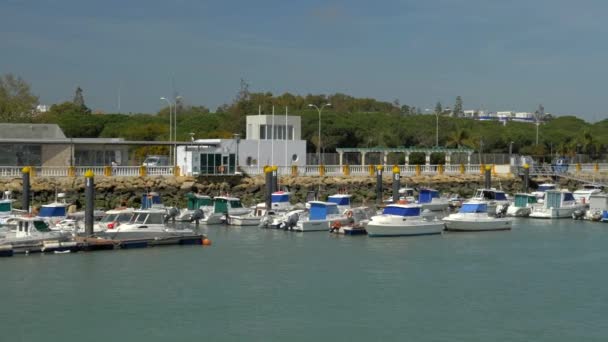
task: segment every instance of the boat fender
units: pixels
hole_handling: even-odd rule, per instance
[[[353,217],[353,213],[352,210],[348,210],[346,214],[347,218],[349,218],[349,219]]]

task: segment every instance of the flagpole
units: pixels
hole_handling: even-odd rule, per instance
[[[259,163],[260,157],[260,143],[261,135],[260,137],[261,129],[261,105],[259,105],[258,112],[258,136],[257,149],[257,153],[256,166],[258,170],[259,173],[260,171],[260,167]]]
[[[287,166],[288,166],[288,155],[287,151],[288,145],[288,106],[286,106],[285,109],[285,131],[284,131],[285,147],[284,155],[285,155],[284,161],[284,165]]]
[[[271,134],[271,165],[274,165],[274,125],[275,109],[273,104],[272,109],[272,115]]]

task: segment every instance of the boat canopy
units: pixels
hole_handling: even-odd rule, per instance
[[[483,213],[487,212],[487,204],[485,203],[464,203],[461,208],[460,207],[459,213]]]
[[[310,214],[309,216],[310,220],[323,220],[327,219],[327,216],[333,214],[339,214],[338,209],[336,203],[326,202],[312,201],[314,202],[310,202]]]
[[[142,195],[141,205],[141,209],[148,209],[152,207],[154,205],[158,205],[162,204],[161,196],[157,193],[148,193]]]
[[[537,190],[537,191],[542,192],[544,192],[550,190],[554,190],[556,189],[556,185],[554,184],[540,184]]]
[[[431,189],[423,189],[420,191],[418,203],[431,203],[433,198],[439,198],[439,193],[437,190]]]
[[[0,213],[12,212],[12,202],[10,201],[4,201],[0,202]]]
[[[53,205],[43,205],[41,208],[38,216],[43,217],[57,217],[66,216],[66,205],[59,205],[61,206]]]
[[[527,207],[528,204],[533,204],[537,203],[537,199],[536,196],[528,194],[515,194],[514,206],[517,207]]]
[[[195,210],[201,208],[199,207],[207,206],[211,206],[213,205],[213,201],[210,196],[200,195],[189,193],[187,197],[187,206],[188,210]]]
[[[475,197],[480,198],[486,200],[496,200],[505,201],[507,200],[506,195],[503,191],[500,191],[488,189],[480,189],[482,190],[478,190]]]
[[[328,202],[343,206],[348,205],[350,205],[350,200],[351,196],[350,195],[346,195],[340,194],[338,195],[332,195],[328,197]]]
[[[420,212],[421,208],[419,206],[411,207],[401,206],[397,205],[389,205],[384,208],[383,213],[383,214],[401,216],[405,216],[403,217],[410,216],[420,216]]]
[[[285,203],[289,202],[289,194],[288,192],[284,192],[280,191],[282,192],[275,192],[271,194],[271,203]]]

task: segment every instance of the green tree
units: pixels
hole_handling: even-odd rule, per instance
[[[35,108],[38,103],[38,97],[32,94],[30,88],[29,84],[19,77],[17,77],[12,74],[7,74],[0,77],[0,122],[30,122],[34,115]]]
[[[458,117],[464,116],[463,115],[463,102],[461,96],[457,96],[456,98],[454,107],[453,112],[453,116]]]
[[[87,114],[90,114],[91,111],[85,104],[83,93],[83,91],[79,86],[75,91],[74,99],[73,100],[73,104],[77,107],[75,108],[79,108],[80,112]]]
[[[465,129],[460,128],[455,131],[454,131],[448,136],[447,145],[448,146],[459,148],[465,146],[469,143],[470,136],[469,131]]]

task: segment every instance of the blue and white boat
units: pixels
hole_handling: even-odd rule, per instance
[[[341,213],[337,204],[333,202],[313,201],[308,202],[310,207],[308,216],[300,215],[297,223],[293,230],[305,232],[312,231],[329,231],[331,222],[345,218],[345,216]]]
[[[343,213],[347,210],[351,208],[351,201],[352,195],[348,194],[336,194],[328,196],[327,202],[334,203],[338,206],[338,212]]]
[[[584,219],[594,221],[599,221],[608,222],[608,194],[604,193],[598,193],[590,196],[588,204],[589,206],[585,214]]]
[[[512,218],[506,217],[498,217],[490,210],[490,206],[487,201],[471,200],[464,203],[458,213],[452,214],[442,219],[446,225],[446,230],[451,231],[481,231],[504,230],[511,230]]]
[[[472,200],[480,201],[486,203],[488,208],[488,212],[492,215],[498,214],[502,216],[506,213],[510,204],[509,200],[506,195],[504,191],[498,190],[493,188],[491,189],[478,189],[475,194]]]
[[[449,199],[440,197],[439,191],[434,189],[421,189],[419,195],[417,203],[421,205],[423,210],[436,211],[444,211],[448,209],[449,203]]]
[[[69,205],[65,200],[65,193],[57,193],[55,202],[48,204],[42,205],[38,214],[37,217],[47,222],[51,228],[51,229],[55,229],[55,225],[67,217],[67,208]]]
[[[575,200],[572,192],[565,190],[549,190],[545,192],[545,198],[542,204],[543,205],[535,206],[529,216],[533,218],[544,218],[548,219],[559,218],[571,218],[575,211],[585,209],[585,205]]]
[[[391,204],[386,206],[381,214],[372,217],[366,228],[369,237],[408,236],[441,234],[445,226],[443,221],[435,219],[431,220],[427,219],[421,216],[422,206],[418,204]]]
[[[556,184],[552,183],[543,183],[538,186],[537,190],[532,192],[531,194],[535,195],[537,198],[538,203],[543,203],[544,201],[545,196],[545,192],[551,190],[558,190],[558,186]]]

